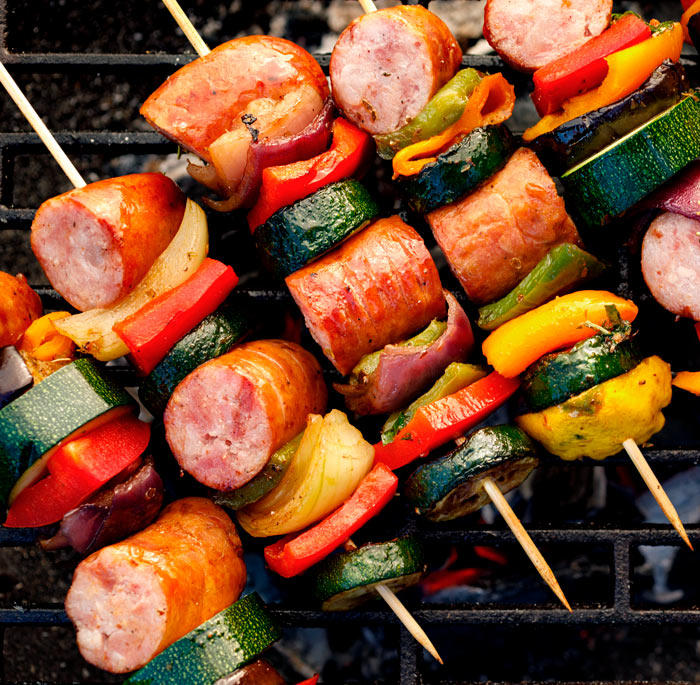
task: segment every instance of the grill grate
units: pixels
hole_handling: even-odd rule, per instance
[[[509,626],[515,641],[528,626],[565,626],[618,625],[655,627],[661,641],[663,626],[699,623],[700,610],[693,606],[664,609],[639,607],[633,595],[633,553],[638,545],[679,545],[676,533],[668,526],[642,525],[629,518],[614,526],[599,523],[528,525],[533,540],[542,547],[603,547],[608,558],[611,587],[609,601],[577,603],[572,615],[550,601],[511,606],[471,603],[445,605],[408,602],[413,614],[429,630],[439,628],[456,629],[468,626]],[[188,54],[108,54],[10,53],[6,30],[12,0],[0,0],[0,59],[16,75],[49,74],[114,74],[127,80],[149,73],[163,77],[195,57]],[[36,207],[27,207],[15,195],[19,170],[18,157],[44,155],[43,147],[35,134],[0,130],[0,269],[17,271],[16,255],[28,251],[28,230]],[[393,646],[398,649],[398,680],[405,685],[418,685],[423,682],[456,683],[441,679],[418,647],[389,610],[371,609],[337,615],[297,607],[292,601],[274,603],[274,613],[287,625],[299,628],[354,626],[387,626],[397,638]],[[56,134],[59,142],[71,157],[95,156],[160,155],[173,153],[173,145],[152,131],[111,132],[76,130]],[[414,532],[435,545],[491,545],[505,548],[512,544],[512,534],[499,523],[484,527],[470,519],[441,527],[418,522],[398,505],[389,513],[391,526],[384,526],[380,535]],[[700,434],[665,433],[660,445],[645,452],[651,462],[672,470],[700,464]],[[61,626],[69,623],[61,604],[44,605],[24,602],[0,607],[0,632],[19,627]],[[671,318],[654,306],[624,252],[620,250],[621,267],[613,286],[618,292],[632,296],[643,305],[643,327],[650,321],[671,330]],[[645,344],[685,369],[688,359],[698,360],[690,345],[678,344],[679,339],[691,340],[683,323],[677,325],[671,340],[647,337]],[[244,295],[262,308],[289,302],[288,295],[255,273],[242,282]],[[230,218],[210,214],[213,255],[231,259],[232,245],[248,231],[232,231]],[[30,547],[43,531],[0,529],[0,547]],[[522,76],[503,68],[499,59],[491,57],[467,57],[464,64],[488,71],[504,70],[521,91],[526,83]],[[54,291],[33,278],[46,308],[56,309],[64,304]],[[254,261],[248,244],[244,252],[235,251],[235,271],[247,273]],[[680,398],[681,408],[676,412],[676,398],[670,413],[681,422],[693,413],[692,399]],[[684,59],[692,80],[698,82],[698,61],[695,56]],[[126,367],[114,369],[127,383],[133,379]],[[0,679],[4,681],[6,650],[0,656]],[[555,458],[544,459],[545,468],[562,464]],[[605,462],[613,465],[626,463],[620,456]],[[318,55],[319,61],[327,69],[328,55]],[[686,526],[693,537],[699,526]],[[253,542],[254,554],[259,554],[261,547]]]

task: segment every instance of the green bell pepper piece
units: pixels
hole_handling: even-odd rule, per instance
[[[414,143],[425,140],[437,135],[457,121],[461,116],[468,100],[475,88],[484,76],[473,68],[469,68],[460,71],[435,94],[421,112],[410,122],[396,131],[385,134],[375,136],[378,153],[383,159],[391,159],[400,150]]]
[[[540,306],[549,300],[585,280],[595,278],[603,272],[605,266],[591,254],[570,243],[565,243],[552,249],[521,282],[515,289],[499,300],[480,308],[477,324],[482,329],[493,330],[510,320]]]

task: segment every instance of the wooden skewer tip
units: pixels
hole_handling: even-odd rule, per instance
[[[365,13],[369,13],[377,11],[377,8],[373,1],[374,0],[359,0],[360,5]]]
[[[656,501],[669,521],[682,539],[693,552],[694,550],[686,531],[674,506],[671,502],[643,454],[634,440],[628,437],[622,444],[627,453]]]
[[[529,558],[543,579],[569,612],[573,611],[561,588],[553,572],[503,495],[495,482],[490,478],[484,478],[483,483],[484,489]]]

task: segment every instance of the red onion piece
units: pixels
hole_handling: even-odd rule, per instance
[[[474,340],[469,319],[455,297],[449,291],[444,291],[448,307],[447,328],[439,338],[428,345],[417,347],[388,345],[382,350],[379,363],[375,371],[368,376],[363,376],[357,384],[334,384],[335,390],[344,395],[346,407],[358,414],[376,414],[392,412],[406,405],[440,376],[444,370],[451,362],[464,360],[471,350]]]
[[[52,539],[41,542],[44,549],[56,549],[70,545],[79,553],[85,555],[113,542],[120,540],[150,524],[156,517],[162,505],[164,489],[162,480],[154,467],[152,457],[147,457],[135,472],[129,472],[126,479],[115,485],[107,485],[88,501],[73,509],[64,516],[58,533]]]
[[[271,138],[252,142],[249,148],[245,172],[242,181],[233,195],[224,200],[218,201],[203,197],[204,202],[213,209],[223,212],[231,211],[241,207],[251,208],[257,199],[263,170],[268,167],[289,164],[297,161],[311,159],[328,149],[335,110],[333,102],[329,97],[317,116],[299,133],[287,136]],[[188,171],[195,179],[200,179],[200,173],[194,173],[188,166]],[[211,187],[211,177],[207,176],[205,185]]]
[[[661,209],[682,215],[688,218],[696,220],[700,219],[700,160],[692,163],[653,193],[639,203],[636,208],[640,210],[649,209]]]

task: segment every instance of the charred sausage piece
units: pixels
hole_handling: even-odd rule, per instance
[[[666,212],[654,220],[645,235],[642,246],[641,263],[644,278],[653,296],[663,307],[679,316],[691,318],[696,321],[700,320],[700,222],[674,213]]]
[[[427,217],[436,239],[446,256],[448,263],[472,301],[480,305],[500,298],[516,286],[553,247],[566,242],[582,244],[575,226],[566,211],[563,200],[558,194],[553,181],[534,153],[530,149],[522,148],[514,153],[505,167],[480,188],[461,200],[433,211]]]
[[[505,62],[516,69],[531,72],[563,56],[604,31],[610,24],[613,0],[539,0],[535,3],[528,0],[487,0],[484,17],[484,37]]]
[[[311,334],[328,358],[343,375],[349,373],[362,356],[385,346],[403,340],[435,318],[444,316],[446,306],[437,269],[420,236],[396,215],[376,222],[322,258],[287,277],[286,282],[294,299],[301,310]]]
[[[9,345],[13,345],[18,342],[31,322],[42,315],[43,309],[41,301],[38,295],[28,284],[24,275],[20,274],[13,276],[5,272],[0,271],[0,348]]]
[[[330,65],[331,85],[335,101],[349,119],[371,134],[382,134],[398,130],[419,114],[437,90],[449,80],[461,63],[462,50],[443,21],[420,5],[399,6],[362,15],[354,20],[341,34],[333,50]]]
[[[245,174],[248,152],[252,141],[295,134],[303,130],[321,111],[329,92],[326,79],[319,65],[307,51],[287,40],[268,36],[249,36],[228,41],[171,75],[146,101],[140,111],[150,124],[164,135],[200,157],[211,165],[205,168],[196,166],[189,170],[198,181],[225,195],[233,193]]]
[[[298,344],[277,340],[263,340],[245,344],[226,354],[199,366],[178,385],[169,401],[164,414],[166,437],[173,453],[182,468],[203,484],[218,490],[230,490],[240,487],[253,478],[264,466],[273,453],[305,428],[308,413],[323,414],[326,406],[327,392],[318,361]]]
[[[31,240],[32,249],[53,287],[72,305],[81,311],[111,306],[130,293],[146,274],[155,260],[167,246],[179,228],[184,212],[186,198],[173,181],[159,173],[143,173],[109,179],[78,188],[48,200],[39,207],[32,225]]]
[[[204,498],[187,498],[168,505],[155,523],[128,539],[100,550],[78,565],[65,603],[67,613],[77,628],[77,641],[81,653],[88,662],[114,673],[123,673],[141,667],[162,650],[236,600],[245,586],[246,572],[240,540],[233,524],[223,509]]]

